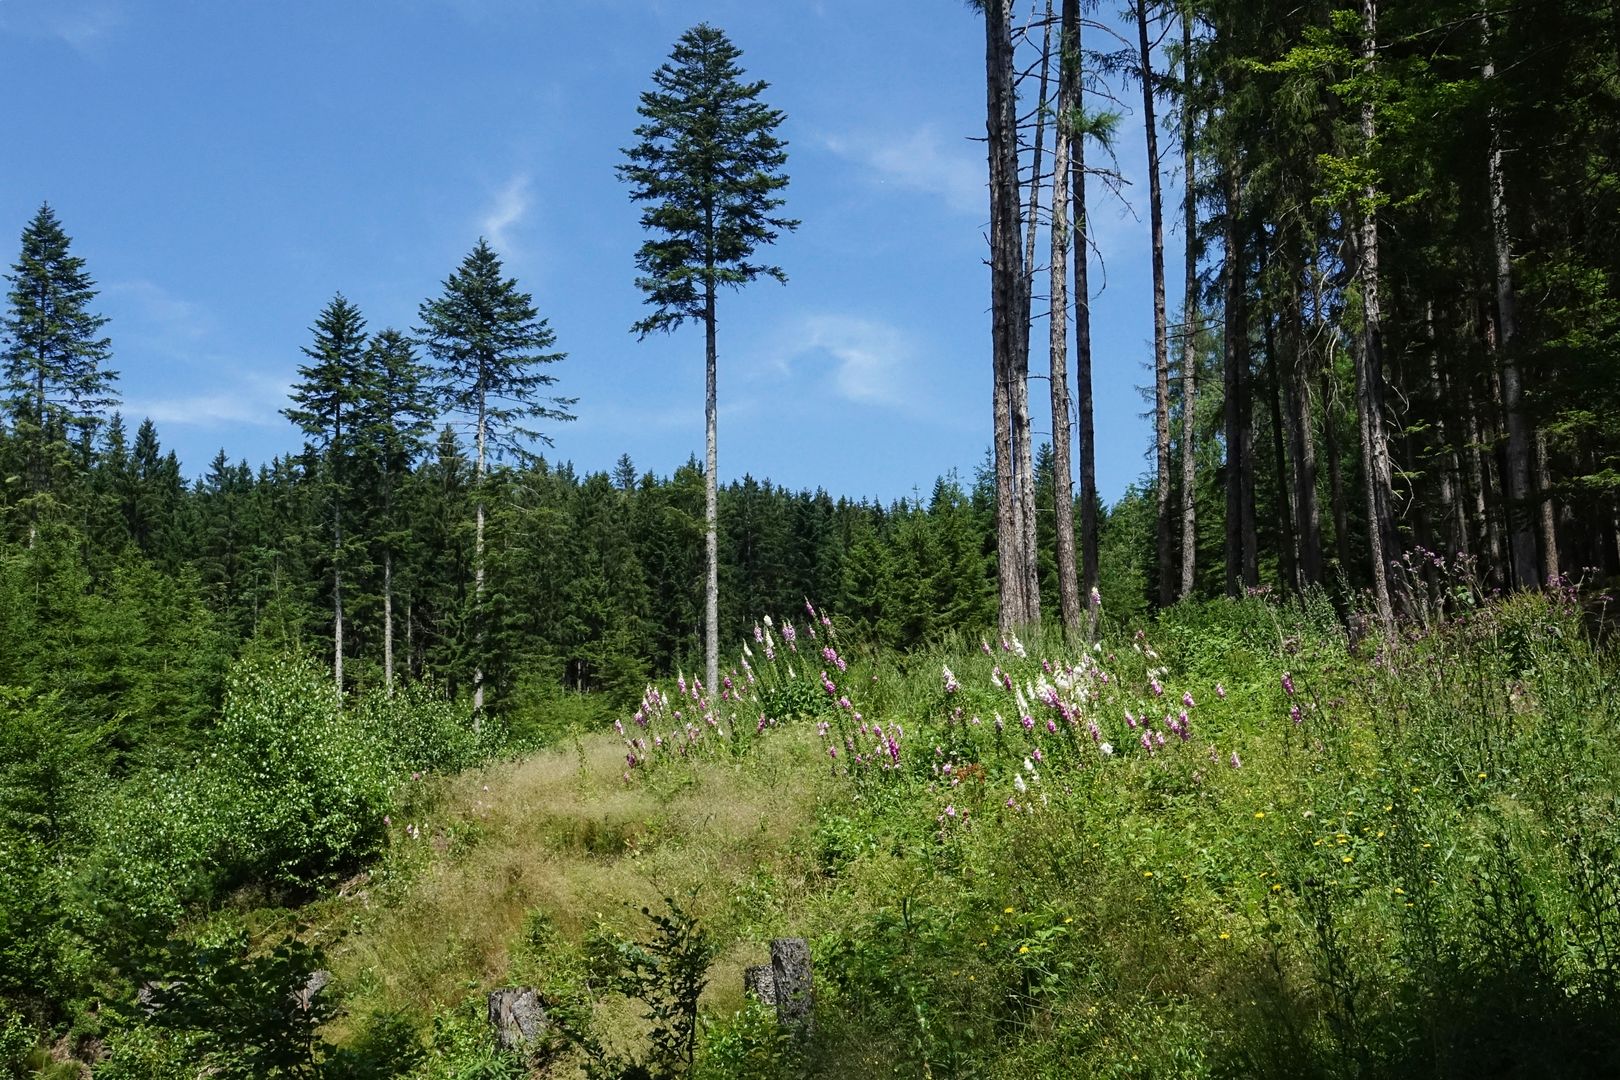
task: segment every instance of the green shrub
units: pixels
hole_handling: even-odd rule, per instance
[[[391,807],[388,757],[353,711],[345,711],[327,677],[310,663],[281,659],[243,665],[232,676],[208,766],[223,773],[220,791],[232,799],[231,805],[216,808],[231,825],[226,844],[241,877],[262,876],[279,885],[302,887],[376,849],[383,839],[383,819]]]

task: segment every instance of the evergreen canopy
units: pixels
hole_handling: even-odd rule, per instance
[[[703,23],[683,33],[669,59],[653,73],[654,89],[642,93],[638,113],[647,120],[634,130],[640,142],[624,150],[628,162],[618,167],[619,177],[631,185],[631,200],[645,203],[640,223],[651,234],[635,256],[641,275],[636,282],[655,311],[632,327],[639,335],[674,329],[688,318],[701,319],[718,286],[738,287],[763,275],[786,282],[782,268],[750,261],[756,248],[797,227],[798,221],[773,215],[784,202],[777,194],[789,181],[779,170],[786,164],[786,142],[774,135],[785,114],[757,100],[768,84],[762,81],[744,82],[737,61],[741,54],[721,30]]]

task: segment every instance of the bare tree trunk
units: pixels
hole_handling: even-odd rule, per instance
[[[1241,430],[1243,382],[1242,373],[1247,364],[1247,315],[1244,302],[1245,290],[1239,227],[1240,193],[1236,165],[1228,161],[1224,178],[1225,202],[1223,229],[1223,258],[1224,308],[1223,405],[1226,451],[1225,475],[1226,497],[1225,548],[1226,591],[1229,596],[1241,596],[1243,567],[1242,498],[1242,456],[1244,440]]]
[[[1088,261],[1089,253],[1084,130],[1078,123],[1067,129],[1071,178],[1074,295],[1080,467],[1081,581],[1089,599],[1096,592],[1099,579],[1098,552],[1099,541],[1098,498],[1096,481],[1089,278]],[[1083,55],[1083,28],[1078,0],[1063,0],[1064,41],[1072,43],[1072,117],[1082,116],[1084,92],[1081,67]],[[1092,630],[1094,634],[1096,613],[1092,606]]]
[[[384,638],[384,683],[386,692],[391,694],[394,686],[393,609],[392,578],[392,551],[385,548],[383,555],[383,594]]]
[[[1150,209],[1151,260],[1153,281],[1156,467],[1156,543],[1160,606],[1169,606],[1176,597],[1172,540],[1168,335],[1166,304],[1162,200],[1155,109],[1155,93],[1147,15],[1147,0],[1134,0],[1139,38],[1139,74],[1143,96]]]
[[[715,285],[711,267],[705,283],[706,377],[705,531],[706,556],[705,607],[705,693],[714,694],[718,685],[718,505],[717,488],[717,331]]]
[[[1318,585],[1322,581],[1320,517],[1316,488],[1317,469],[1309,369],[1309,350],[1303,327],[1301,283],[1303,268],[1296,246],[1285,254],[1291,283],[1285,297],[1287,336],[1284,376],[1288,435],[1291,449],[1295,520],[1299,549],[1299,575],[1301,586]]]
[[[1551,479],[1545,433],[1538,428],[1534,443],[1536,467],[1536,481],[1540,499],[1539,508],[1539,520],[1541,532],[1543,581],[1550,583],[1560,577],[1560,563],[1557,540],[1557,509],[1550,495]]]
[[[1505,479],[1514,577],[1522,589],[1536,585],[1536,544],[1532,526],[1531,450],[1532,436],[1522,405],[1522,386],[1514,344],[1517,334],[1516,301],[1512,279],[1512,259],[1504,181],[1500,127],[1494,107],[1490,110],[1490,138],[1487,166],[1495,266],[1495,286],[1503,403],[1506,411],[1508,435]],[[1487,54],[1482,74],[1487,85],[1494,83],[1496,69],[1490,55],[1490,35],[1487,17],[1479,16]]]
[[[1182,108],[1182,143],[1185,191],[1184,196],[1185,269],[1181,377],[1182,417],[1181,450],[1181,503],[1182,517],[1180,598],[1185,599],[1192,595],[1196,581],[1196,377],[1198,338],[1200,323],[1198,300],[1196,182],[1194,147],[1194,121],[1191,93],[1193,76],[1192,59],[1192,19],[1189,9],[1184,6],[1182,12],[1184,82]]]
[[[1357,408],[1367,501],[1369,554],[1377,616],[1386,627],[1393,623],[1393,613],[1387,560],[1394,557],[1386,542],[1392,532],[1389,515],[1388,458],[1381,405],[1382,353],[1376,202],[1377,192],[1370,184],[1363,189],[1356,239],[1358,274],[1362,293],[1363,321],[1356,354]],[[1362,0],[1363,29],[1362,56],[1369,73],[1376,67],[1377,15],[1376,0]],[[1363,146],[1372,146],[1376,136],[1375,106],[1370,97],[1360,106],[1360,121]]]
[[[344,658],[343,641],[344,628],[343,623],[342,581],[341,570],[334,569],[334,671],[336,687],[340,696],[343,692],[344,682],[343,662]]]
[[[1078,57],[1072,54],[1071,30],[1065,21],[1059,44],[1059,82],[1051,202],[1051,219],[1049,375],[1053,442],[1054,524],[1061,617],[1066,631],[1073,636],[1080,634],[1082,617],[1074,527],[1074,501],[1068,381],[1068,275],[1070,155],[1065,124],[1071,122],[1078,75]],[[1085,258],[1084,248],[1078,248],[1076,258]],[[1047,13],[1049,24],[1052,4],[1048,0]]]
[[[1273,314],[1269,309],[1263,315],[1266,362],[1266,394],[1271,424],[1273,464],[1277,494],[1276,513],[1278,532],[1279,574],[1284,588],[1297,591],[1301,588],[1293,521],[1289,465],[1285,449],[1284,420],[1281,399],[1282,381],[1278,374],[1279,360]]]
[[[1028,339],[1023,300],[1025,276],[1019,244],[1020,199],[1012,48],[1005,0],[989,0],[985,5],[987,84],[987,147],[990,182],[990,216],[992,333],[999,604],[999,624],[1005,633],[1029,622],[1022,521],[1015,470],[1017,461],[1014,382],[1023,378],[1018,362],[1018,338]]]
[[[1428,346],[1427,372],[1432,406],[1434,410],[1437,454],[1440,459],[1439,492],[1443,516],[1446,522],[1448,554],[1454,557],[1469,550],[1468,530],[1459,490],[1461,486],[1460,466],[1456,452],[1450,441],[1447,413],[1448,395],[1445,390],[1438,360],[1438,345],[1432,300],[1425,303],[1425,333]]]
[[[484,705],[484,682],[483,659],[486,638],[484,622],[483,599],[485,580],[485,517],[486,513],[484,483],[486,468],[487,412],[484,396],[480,394],[476,425],[475,500],[474,591],[475,651],[475,666],[473,674],[473,725],[475,732],[480,732]]]
[[[1048,0],[1044,27],[1028,207],[1021,293],[1023,329],[1019,336],[1019,372],[1012,381],[1012,417],[1017,446],[1018,499],[1023,559],[1023,585],[1029,622],[1038,622],[1041,616],[1036,491],[1033,455],[1033,430],[1030,417],[1028,392],[1029,336],[1033,311],[1032,307],[1035,248],[1042,181],[1047,99],[1050,76],[1051,1]]]

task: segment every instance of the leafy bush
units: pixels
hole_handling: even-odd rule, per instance
[[[274,882],[299,888],[375,849],[383,839],[383,819],[390,807],[388,757],[354,713],[345,711],[326,676],[311,664],[284,659],[241,667],[232,676],[209,765],[224,772],[226,783],[219,789],[231,797],[233,805],[218,808],[233,827],[227,839],[235,863],[244,873],[263,874]]]

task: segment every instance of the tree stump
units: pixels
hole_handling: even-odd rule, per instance
[[[548,1022],[545,1012],[534,988],[499,988],[488,995],[488,1020],[495,1032],[496,1043],[502,1050],[523,1050],[538,1039]]]
[[[813,1029],[813,992],[811,959],[806,941],[801,938],[777,938],[771,942],[771,969],[773,977],[775,1002],[779,1023],[807,1034]]]
[[[776,986],[773,967],[769,964],[747,966],[744,971],[744,993],[765,1005],[775,1007],[777,1003]]]
[[[304,1012],[310,1011],[316,997],[332,980],[331,973],[324,969],[317,969],[308,976],[302,987],[292,991],[290,995],[296,1008]]]

